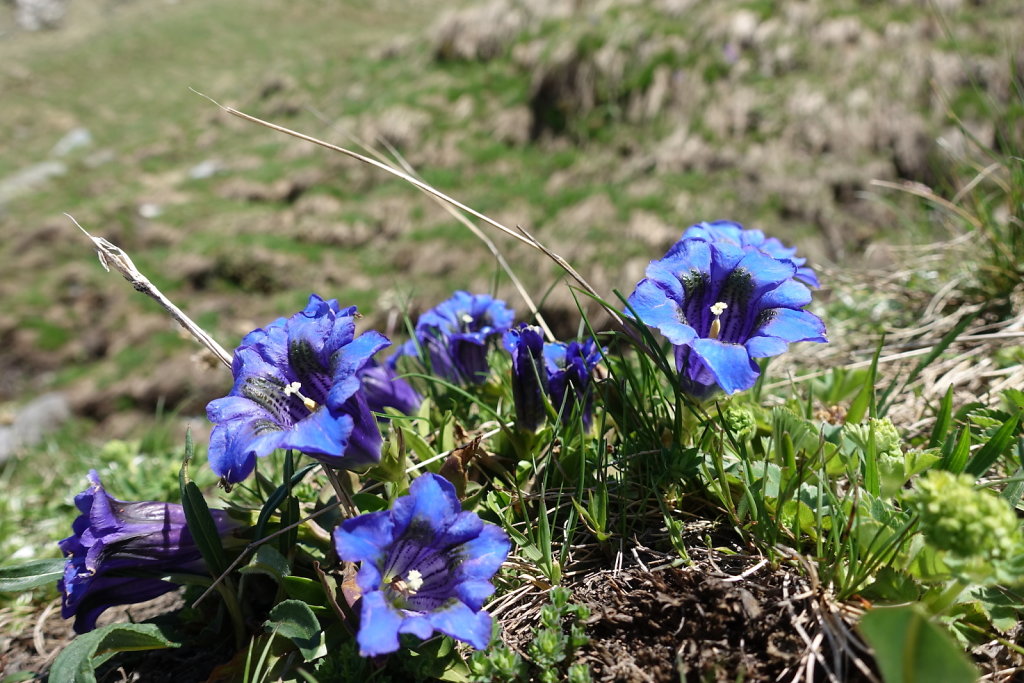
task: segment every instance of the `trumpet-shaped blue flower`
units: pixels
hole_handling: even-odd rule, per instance
[[[372,361],[358,373],[363,385],[362,390],[371,411],[378,412],[383,412],[384,408],[389,407],[394,408],[407,415],[411,415],[417,411],[423,400],[422,396],[404,379],[400,377],[392,366]]]
[[[75,617],[74,628],[79,634],[93,629],[98,616],[109,607],[142,602],[176,589],[179,585],[157,578],[168,573],[205,574],[206,570],[199,550],[187,529],[182,505],[149,501],[127,502],[112,498],[104,489],[96,472],[91,470],[88,476],[90,487],[76,496],[75,503],[81,513],[72,524],[73,534],[58,543],[67,560],[64,575],[58,584],[62,597],[62,614],[65,619]],[[222,510],[210,510],[220,535],[225,535],[237,525]],[[139,576],[140,571],[152,576]]]
[[[589,429],[592,417],[593,393],[591,387],[591,379],[594,369],[601,359],[603,353],[591,337],[582,342],[574,341],[566,343],[558,342],[545,344],[544,355],[549,384],[549,395],[552,403],[561,414],[563,422],[568,422],[572,418],[574,405],[580,406],[582,422],[585,428]]]
[[[228,483],[243,481],[253,470],[256,457],[266,455],[276,449],[297,449],[332,467],[348,468],[379,462],[382,438],[363,392],[359,375],[375,353],[390,344],[388,339],[374,330],[355,337],[355,307],[340,309],[336,300],[325,301],[313,293],[305,309],[287,319],[281,318],[246,335],[233,358],[234,385],[229,395],[211,402],[207,409],[209,419],[216,425],[211,435],[209,458],[212,469]]]
[[[512,325],[514,313],[504,302],[486,295],[473,295],[463,291],[456,291],[452,297],[420,316],[415,329],[415,339],[406,343],[392,359],[392,363],[401,355],[418,356],[418,346],[429,360],[431,372],[455,384],[479,384],[485,382],[490,371],[487,361],[488,342],[494,337],[502,335]]]
[[[395,500],[390,510],[368,513],[344,521],[333,534],[339,556],[344,561],[362,563],[355,579],[361,593],[360,622],[357,639],[361,654],[371,656],[389,653],[399,649],[399,634],[411,634],[424,640],[437,631],[483,650],[491,639],[492,619],[481,607],[494,590],[490,580],[504,562],[510,549],[509,537],[500,527],[482,521],[474,512],[462,511],[454,486],[438,474],[427,473],[412,481],[408,495]]]
[[[548,392],[549,387],[548,372],[545,366],[544,357],[545,344],[540,328],[522,323],[504,334],[504,346],[512,354],[512,387],[518,427],[524,430],[533,431],[543,423],[545,415],[544,397]]]
[[[729,242],[741,246],[750,246],[758,249],[777,259],[791,263],[796,267],[796,279],[816,288],[820,286],[817,276],[810,267],[806,266],[806,258],[794,256],[798,250],[794,247],[788,247],[776,238],[769,238],[760,230],[746,229],[740,224],[729,221],[715,221],[696,224],[687,229],[680,240],[666,253],[666,258],[672,255],[683,241],[689,239],[701,239],[711,242]]]
[[[683,390],[698,399],[707,399],[719,389],[731,393],[751,388],[760,371],[753,359],[778,355],[787,349],[789,343],[801,341],[826,342],[825,327],[820,318],[802,309],[812,300],[810,290],[797,279],[797,266],[789,260],[781,260],[753,246],[743,246],[731,240],[709,241],[702,238],[681,239],[663,259],[652,262],[628,301],[631,310],[641,322],[660,331],[675,347],[675,359]]]
[[[518,425],[525,430],[535,430],[543,420],[545,408],[542,397],[546,394],[565,424],[572,418],[574,406],[579,405],[584,426],[588,429],[591,423],[592,393],[590,386],[592,373],[601,358],[601,352],[592,338],[582,341],[545,343],[539,327],[521,324],[507,332],[504,337],[505,348],[513,355],[512,384]]]

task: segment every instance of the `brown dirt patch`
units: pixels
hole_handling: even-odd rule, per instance
[[[772,569],[766,565],[750,576],[730,576],[699,566],[649,572],[637,567],[620,573],[600,572],[589,576],[575,588],[575,600],[590,607],[592,615],[587,626],[591,641],[580,658],[591,666],[596,681],[761,681],[789,679],[810,668],[811,680],[825,677],[825,669],[830,669],[843,681],[868,680],[845,661],[845,657],[822,646],[811,648],[821,630],[814,602],[820,599],[799,576],[783,567]]]

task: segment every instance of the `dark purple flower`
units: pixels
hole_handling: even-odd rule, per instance
[[[777,259],[791,263],[796,267],[796,279],[816,288],[820,286],[817,276],[810,267],[804,265],[807,259],[795,256],[797,249],[793,247],[788,247],[776,238],[768,238],[761,230],[746,229],[738,223],[727,221],[702,222],[689,227],[678,242],[670,249],[665,258],[669,258],[684,240],[696,238],[711,242],[730,242],[739,246],[750,246],[758,249]]]
[[[750,388],[757,379],[759,368],[753,359],[777,355],[785,351],[789,343],[801,341],[826,342],[825,327],[820,318],[802,309],[811,301],[810,289],[796,280],[797,266],[788,259],[779,259],[754,246],[742,246],[731,240],[709,241],[702,238],[686,238],[677,243],[664,259],[652,262],[628,300],[631,311],[643,323],[660,331],[675,347],[676,364],[683,390],[699,400],[707,399],[719,389],[731,393]]]
[[[547,343],[544,347],[544,356],[548,377],[550,398],[553,406],[560,412],[563,422],[567,422],[573,417],[573,407],[579,405],[584,428],[589,429],[592,417],[593,392],[591,386],[591,378],[594,369],[601,359],[603,353],[592,338],[581,341]]]
[[[538,327],[521,324],[505,333],[504,346],[513,355],[512,384],[518,424],[522,429],[533,430],[543,422],[545,412],[544,395],[561,415],[564,424],[572,419],[575,406],[580,406],[584,427],[589,428],[591,421],[592,393],[590,385],[593,371],[602,356],[594,340],[545,343]]]
[[[522,323],[504,334],[504,346],[512,354],[512,388],[518,428],[530,431],[536,430],[544,421],[546,410],[544,398],[548,391],[548,374],[544,361],[544,353],[545,345],[540,328]]]
[[[415,414],[423,400],[420,394],[388,364],[381,365],[375,361],[372,361],[359,372],[363,385],[362,389],[370,409],[375,412],[383,412],[386,407],[394,408],[407,415]]]
[[[342,561],[362,563],[355,579],[362,594],[357,640],[362,656],[373,656],[393,652],[399,648],[399,634],[410,634],[424,640],[437,631],[481,649],[486,648],[491,639],[492,619],[481,607],[494,590],[490,580],[507,557],[511,545],[507,535],[498,525],[483,522],[474,512],[462,510],[454,486],[441,476],[427,472],[412,481],[408,496],[396,498],[390,510],[368,513],[344,521],[333,533],[337,550]]]
[[[399,355],[419,356],[419,348],[428,360],[432,373],[455,384],[479,384],[485,382],[490,370],[487,360],[488,343],[491,338],[502,335],[512,325],[514,313],[504,302],[485,295],[473,295],[463,291],[456,291],[452,297],[420,316],[415,329],[415,340],[408,341],[391,360],[393,365]]]
[[[76,496],[75,503],[81,513],[72,524],[73,534],[58,543],[67,560],[64,576],[58,584],[62,597],[62,615],[65,619],[75,617],[75,632],[83,633],[94,628],[98,616],[109,607],[146,601],[178,588],[176,584],[156,578],[170,573],[203,575],[207,572],[199,550],[187,529],[182,505],[149,501],[129,502],[113,499],[104,489],[94,469],[88,476],[90,487]],[[222,537],[236,526],[224,511],[210,510],[214,522]]]
[[[211,436],[209,458],[213,471],[229,483],[241,482],[253,471],[256,456],[264,456],[276,449],[295,449],[334,467],[349,468],[379,462],[382,440],[377,424],[367,404],[359,374],[377,351],[391,344],[388,339],[374,330],[355,337],[355,307],[340,309],[336,300],[325,301],[313,293],[305,309],[287,319],[281,318],[246,335],[233,357],[234,386],[228,396],[212,401],[207,408],[209,419],[216,424]]]

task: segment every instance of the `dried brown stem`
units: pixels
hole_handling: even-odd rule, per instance
[[[136,267],[127,253],[104,238],[93,236],[80,225],[75,218],[68,214],[65,214],[92,242],[97,251],[100,263],[107,272],[114,268],[138,291],[154,299],[187,331],[198,341],[209,350],[226,366],[230,369],[232,365],[232,356],[205,331],[194,322],[172,302],[144,275]]]

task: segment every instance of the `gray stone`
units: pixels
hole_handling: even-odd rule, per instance
[[[5,461],[19,449],[37,443],[46,435],[54,431],[69,419],[71,415],[70,405],[66,397],[59,393],[48,393],[35,398],[18,410],[10,424],[0,425],[0,462]]]
[[[59,27],[64,17],[70,0],[14,0],[15,8],[15,20],[22,29],[30,31],[51,30]]]
[[[40,186],[51,178],[61,176],[67,173],[68,168],[63,162],[55,160],[49,160],[34,164],[0,180],[0,202],[8,201],[13,198],[26,193]]]
[[[54,157],[64,157],[76,150],[90,146],[93,141],[91,134],[88,129],[80,127],[73,129],[63,136],[55,145],[49,154]]]
[[[212,176],[225,170],[224,164],[217,160],[209,159],[201,162],[192,167],[188,173],[188,178],[198,180],[212,177]]]

